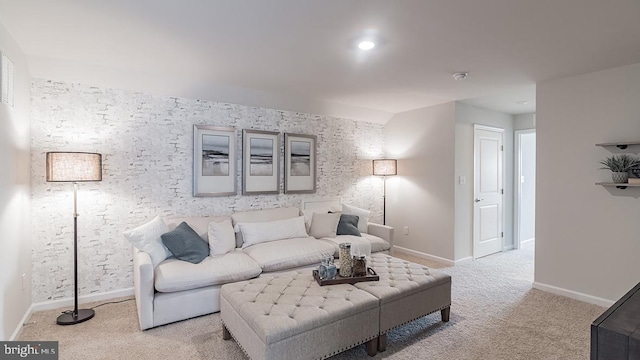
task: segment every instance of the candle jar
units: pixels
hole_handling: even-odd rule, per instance
[[[335,278],[337,274],[337,270],[333,260],[333,256],[329,256],[325,258],[323,258],[318,270],[318,275],[321,280],[330,280]]]
[[[351,243],[340,243],[339,246],[339,262],[340,266],[339,271],[340,276],[345,277],[352,277],[352,270],[351,247]]]
[[[357,255],[353,257],[353,265],[352,269],[353,273],[353,276],[356,277],[366,276],[367,269],[366,268],[366,257],[363,255]]]
[[[330,280],[334,279],[337,275],[337,268],[335,264],[334,263],[334,259],[332,255],[326,258],[328,265],[327,263],[326,275],[326,279]]]
[[[318,268],[318,277],[322,280],[328,279],[327,278],[327,270],[328,264],[326,260],[327,259],[322,259],[322,260]]]

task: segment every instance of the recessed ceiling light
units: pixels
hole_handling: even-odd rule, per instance
[[[468,77],[468,73],[466,72],[459,72],[452,74],[452,75],[455,80],[463,80],[467,78]]]
[[[371,41],[365,40],[367,41],[361,41],[358,45],[358,47],[362,50],[369,50],[375,47],[375,43]]]
[[[516,104],[521,105],[526,105],[530,102],[525,100],[524,100],[522,101],[517,101]]]

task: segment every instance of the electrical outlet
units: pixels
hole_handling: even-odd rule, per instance
[[[409,228],[408,226],[404,226],[404,227],[403,231],[404,235],[409,235]]]
[[[26,287],[26,273],[23,273],[22,276],[22,291],[24,291]]]

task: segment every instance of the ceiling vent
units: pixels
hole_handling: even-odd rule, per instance
[[[14,105],[14,65],[12,61],[2,52],[1,61],[1,68],[0,72],[1,84],[1,99],[2,103],[6,104],[13,109]]]

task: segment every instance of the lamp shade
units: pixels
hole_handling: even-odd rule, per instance
[[[385,176],[392,175],[397,175],[397,160],[393,159],[378,159],[373,161],[373,175]]]
[[[97,153],[73,152],[46,152],[46,181],[51,182],[77,182],[102,181],[102,155]]]

